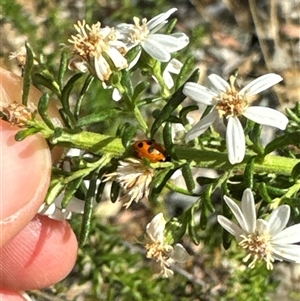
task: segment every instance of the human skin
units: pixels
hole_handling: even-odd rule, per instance
[[[14,136],[20,129],[0,119],[0,257],[0,300],[25,300],[19,292],[31,289],[37,289],[49,286],[65,278],[74,266],[76,259],[78,246],[76,237],[69,224],[65,221],[57,221],[37,214],[38,209],[43,202],[50,182],[52,160],[50,151],[44,138],[39,134],[31,136],[20,142],[15,141]],[[4,103],[20,102],[22,90],[22,80],[9,72],[0,68],[0,106]],[[40,96],[35,90],[34,95],[31,93],[29,100],[36,101]]]

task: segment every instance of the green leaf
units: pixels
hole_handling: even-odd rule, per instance
[[[137,101],[139,98],[140,94],[144,91],[150,86],[150,82],[148,81],[142,81],[135,87],[134,92],[133,97],[132,97],[134,102],[138,102]]]
[[[15,140],[17,141],[21,141],[25,139],[26,137],[34,134],[39,132],[42,129],[36,128],[27,128],[29,129],[22,130],[18,132],[15,136]]]
[[[86,79],[82,88],[80,92],[79,98],[78,99],[76,103],[74,115],[75,115],[76,119],[80,118],[79,117],[81,105],[86,92],[87,92],[95,78],[94,76],[90,74]]]
[[[195,210],[197,209],[198,205],[197,203],[197,205],[190,207],[192,208],[188,211],[187,212],[187,218],[186,216],[187,222],[187,230],[190,237],[194,243],[194,244],[199,245],[200,242],[199,241],[198,235],[196,230],[195,219]]]
[[[195,63],[195,59],[193,55],[189,55],[185,61],[176,79],[175,86],[175,90],[178,90],[179,87],[184,84],[185,80],[185,79],[190,73],[194,67]],[[187,81],[192,81],[196,82],[198,81],[198,77],[196,80],[192,80],[191,78]]]
[[[190,193],[193,193],[193,191],[195,188],[195,183],[193,175],[190,167],[188,163],[184,163],[182,167],[182,175],[185,181],[187,188]]]
[[[185,106],[179,113],[179,116],[181,120],[183,125],[185,125],[189,124],[187,117],[188,113],[190,113],[190,112],[198,110],[200,108],[196,105]]]
[[[170,178],[175,171],[175,169],[166,168],[158,171],[157,172],[155,176],[154,179],[151,184],[151,191],[150,198],[152,201],[156,201],[162,190],[165,187],[166,183]]]
[[[123,146],[126,148],[128,148],[132,143],[133,138],[136,134],[137,128],[137,126],[131,125],[129,123],[125,123],[124,126],[123,132],[121,136]]]
[[[63,89],[63,84],[65,73],[67,69],[68,59],[66,50],[61,53],[60,64],[58,74],[58,83],[61,91],[62,87]]]
[[[97,183],[99,169],[96,169],[92,174],[92,176],[90,182],[89,188],[86,195],[85,202],[84,212],[82,220],[80,236],[79,243],[81,247],[86,244],[90,231],[91,227],[91,221],[94,205],[94,200]]]
[[[38,112],[47,126],[54,131],[55,127],[52,122],[50,118],[47,113],[47,110],[49,106],[50,102],[49,94],[48,93],[44,93],[40,99],[38,105]]]
[[[254,167],[255,158],[256,158],[255,156],[249,159],[246,165],[244,173],[244,177],[245,187],[252,189],[253,189],[253,185]]]
[[[165,121],[167,121],[170,116],[177,107],[183,102],[186,97],[183,93],[183,85],[182,87],[178,89],[168,101],[167,103],[161,111],[159,115],[155,120],[152,126],[151,131],[151,137],[153,137],[156,132]],[[199,70],[197,69],[191,76],[188,80],[189,81],[197,82],[199,77]]]
[[[112,182],[110,194],[111,199],[112,203],[114,203],[119,199],[120,187],[119,183],[115,181],[113,182]]]
[[[79,127],[91,125],[108,119],[114,117],[116,117],[122,113],[123,112],[119,109],[115,109],[111,108],[111,109],[104,110],[100,112],[87,115],[81,118],[77,121],[76,126]]]
[[[68,204],[78,189],[83,180],[83,177],[80,177],[76,179],[67,184],[67,185],[64,192],[64,196],[61,205],[62,203],[62,208],[65,208]]]
[[[300,163],[297,164],[293,167],[291,175],[295,182],[296,181],[300,179]]]
[[[45,200],[46,204],[49,205],[53,203],[54,201],[63,190],[65,188],[65,184],[64,184],[62,179],[60,178],[56,178],[52,180],[51,181]]]
[[[176,154],[174,151],[174,145],[172,139],[172,125],[170,122],[166,122],[166,123],[163,129],[163,137],[164,145],[166,149],[167,155],[172,158],[175,159],[177,159]]]
[[[39,86],[41,85],[47,88],[60,98],[61,93],[59,88],[58,88],[57,84],[53,79],[53,78],[48,75],[46,76],[43,74],[35,73],[33,76],[33,82],[35,86]]]
[[[260,182],[259,189],[259,193],[263,200],[267,202],[268,203],[272,203],[273,201],[271,197],[269,196],[266,183],[262,182],[261,184]]]
[[[277,137],[268,144],[267,144],[265,148],[264,155],[266,155],[277,149],[293,144],[299,146],[300,146],[300,132],[295,132],[291,133],[286,133],[285,135]]]
[[[83,74],[79,73],[71,77],[65,87],[63,88],[61,97],[61,101],[64,113],[65,113],[68,118],[68,125],[69,123],[70,127],[74,127],[73,126],[75,122],[75,119],[70,109],[69,99],[70,95],[71,92],[76,82],[81,78]]]
[[[30,90],[31,80],[31,73],[33,66],[34,59],[33,52],[29,44],[27,43],[25,43],[26,51],[26,62],[24,70],[23,86],[22,99],[22,104],[25,106],[27,106],[28,98]]]

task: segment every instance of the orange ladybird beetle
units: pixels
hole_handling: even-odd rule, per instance
[[[133,144],[133,149],[135,153],[136,156],[141,159],[146,158],[147,158],[152,162],[154,163],[167,161],[168,159],[164,146],[159,143],[155,142],[156,141],[152,139],[150,140],[142,140],[138,141]]]

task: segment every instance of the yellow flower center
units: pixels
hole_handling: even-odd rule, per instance
[[[130,39],[132,43],[138,43],[142,41],[149,35],[150,31],[148,28],[147,23],[147,19],[145,18],[144,17],[141,21],[138,17],[134,17],[133,20],[134,22],[134,26],[130,35]]]
[[[273,253],[271,250],[270,237],[268,236],[262,235],[258,233],[253,233],[246,236],[244,235],[240,235],[243,239],[239,244],[248,254],[244,259],[243,261],[246,262],[251,258],[249,257],[253,257],[253,258],[252,262],[247,266],[251,268],[255,266],[256,262],[259,262],[263,260],[265,261],[267,265],[267,269],[272,270],[273,266],[272,262],[274,262]]]
[[[74,45],[74,50],[73,48],[74,53],[78,54],[86,60],[95,57],[99,57],[102,53],[107,51],[111,47],[109,43],[116,40],[116,36],[115,29],[111,28],[109,33],[104,35],[101,31],[101,23],[99,22],[90,26],[83,20],[83,22],[78,21],[74,26],[78,33],[76,35],[72,35],[72,39],[67,40]],[[118,49],[122,54],[122,49]]]
[[[172,246],[168,245],[166,245],[158,241],[152,243],[146,244],[145,249],[146,247],[147,251],[146,257],[149,258],[153,258],[157,261],[158,261],[162,262],[166,264],[166,261],[170,258],[169,255],[172,251],[173,250]]]
[[[239,94],[235,86],[235,83],[236,77],[232,75],[229,80],[230,82],[230,86],[227,90],[226,92],[222,92],[219,96],[215,97],[216,107],[218,111],[219,115],[220,118],[224,117],[237,116],[241,116],[243,113],[247,105],[247,101],[245,97],[244,96]]]

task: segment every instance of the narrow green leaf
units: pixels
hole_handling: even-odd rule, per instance
[[[58,83],[61,91],[63,88],[63,84],[65,73],[67,69],[68,59],[66,50],[61,53],[60,64],[58,74]]]
[[[56,84],[57,84],[52,78],[43,74],[37,73],[34,74],[32,79],[35,86],[42,86],[46,87],[56,95],[59,97],[61,96],[60,90]]]
[[[300,179],[300,163],[297,164],[293,167],[291,175],[295,182],[296,181]]]
[[[134,102],[137,102],[141,93],[147,89],[150,85],[150,82],[148,81],[142,81],[135,87],[133,96],[132,98]]]
[[[291,133],[286,133],[285,135],[277,137],[278,138],[273,139],[270,143],[266,145],[264,153],[264,155],[266,155],[277,149],[293,144],[299,146],[300,146],[300,132],[295,132]]]
[[[100,112],[87,115],[81,118],[77,121],[76,126],[79,127],[91,125],[106,120],[110,118],[116,117],[122,113],[123,112],[119,109],[112,109],[114,108],[110,109],[104,110]]]
[[[180,86],[184,84],[185,80],[186,77],[190,74],[194,67],[195,63],[195,59],[193,55],[189,55],[185,61],[176,79],[175,86],[175,90],[177,91]],[[196,80],[192,80],[191,78],[187,81],[192,81],[196,82],[198,81],[198,77]],[[199,78],[199,75],[198,76]]]
[[[188,163],[184,163],[182,167],[182,175],[185,181],[187,188],[190,193],[193,193],[193,191],[195,188],[195,183],[193,175],[190,167]]]
[[[46,204],[49,205],[53,203],[54,201],[59,195],[63,190],[65,188],[65,184],[62,183],[62,179],[58,178],[51,181],[47,194],[45,200]]]
[[[47,126],[54,131],[55,127],[52,122],[50,118],[47,113],[47,112],[50,102],[49,94],[48,93],[44,93],[40,99],[38,103],[38,112]]]
[[[34,128],[27,128],[29,129],[22,130],[18,132],[15,136],[15,140],[17,141],[21,141],[25,139],[27,137],[34,134],[39,132],[42,129]]]
[[[164,146],[165,146],[168,157],[175,159],[177,159],[176,154],[174,151],[174,145],[172,139],[172,125],[170,122],[166,122],[166,123],[163,129],[163,136]]]
[[[67,185],[64,192],[64,196],[61,205],[62,203],[62,208],[65,208],[68,204],[76,192],[82,182],[83,178],[84,177],[80,177],[76,179],[67,184]]]
[[[179,114],[182,124],[185,125],[189,124],[187,117],[188,113],[190,113],[190,112],[198,110],[200,108],[196,105],[192,105],[185,107],[181,110]]]
[[[99,169],[96,169],[92,174],[92,176],[90,182],[89,188],[86,195],[85,202],[84,212],[82,220],[79,244],[81,247],[86,244],[90,231],[91,225],[91,221],[94,205],[94,200],[97,183]]]
[[[80,111],[83,99],[85,95],[85,94],[89,89],[91,85],[95,78],[94,76],[90,74],[86,79],[82,88],[80,92],[79,98],[78,99],[76,103],[75,110],[74,114],[77,120],[79,117]]]
[[[272,203],[273,201],[271,197],[269,196],[266,183],[262,182],[261,184],[260,182],[259,189],[259,193],[263,200],[267,202],[268,203]]]
[[[65,87],[63,88],[61,97],[61,101],[63,109],[68,118],[68,123],[72,128],[75,123],[75,119],[70,109],[69,99],[70,95],[71,92],[76,82],[81,78],[83,74],[79,73],[70,78]]]
[[[120,187],[119,183],[118,183],[114,181],[115,182],[112,182],[110,195],[112,203],[114,203],[119,199]]]
[[[244,179],[245,187],[252,189],[253,189],[253,185],[254,167],[255,158],[256,158],[255,156],[249,159],[246,165],[244,172]]]
[[[121,137],[123,146],[126,148],[128,148],[132,143],[133,138],[136,134],[137,128],[135,125],[130,125],[128,122],[126,126],[124,129]]]
[[[34,57],[33,52],[29,44],[27,43],[25,43],[26,53],[26,62],[24,70],[23,87],[22,100],[22,104],[27,107],[27,103],[30,90],[31,80],[31,72],[33,67]]]

